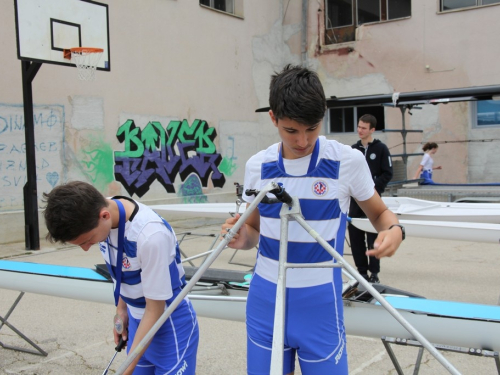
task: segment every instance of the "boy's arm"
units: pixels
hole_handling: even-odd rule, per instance
[[[362,210],[363,210],[374,227],[379,233],[375,241],[373,250],[369,250],[366,254],[369,256],[374,256],[377,258],[392,256],[396,251],[403,240],[401,228],[396,226],[388,230],[391,225],[400,223],[399,222],[396,215],[386,207],[386,205],[378,194],[374,194],[370,199],[363,201],[357,201]]]
[[[248,250],[253,248],[258,244],[260,232],[260,214],[257,207],[250,215],[235,236],[231,240],[227,246],[236,249]],[[224,236],[237,222],[241,215],[238,214],[234,217],[228,218],[222,226],[221,235]],[[249,204],[247,204],[248,209]]]

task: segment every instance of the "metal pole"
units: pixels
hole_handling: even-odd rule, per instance
[[[336,259],[338,263],[342,265],[357,281],[361,283],[380,304],[411,334],[446,368],[451,374],[460,375],[460,373],[426,338],[407,321],[403,317],[400,313],[381,296],[379,292],[352,267],[349,263],[345,262],[342,256],[333,248],[305,221],[301,215],[294,213],[291,215],[316,241]]]
[[[32,82],[42,64],[36,62],[22,61],[23,106],[24,110],[25,137],[26,155],[26,165],[27,181],[23,188],[25,225],[25,247],[29,250],[40,250],[39,229],[36,172],[34,123],[33,114]]]
[[[276,184],[271,182],[261,191],[233,227],[227,234],[224,239],[200,267],[187,284],[168,307],[160,317],[156,323],[152,326],[150,330],[133,350],[129,354],[126,359],[117,370],[116,375],[122,375],[133,361],[142,351],[180,303],[192,289],[204,273],[231,240],[253,211],[268,192],[276,188]]]
[[[285,213],[283,215],[283,208],[289,208],[284,203],[280,214],[281,218],[280,231],[279,263],[277,284],[273,333],[272,351],[270,373],[273,374],[283,374],[284,344],[285,311],[286,307],[286,269],[288,242],[288,228],[289,216]]]

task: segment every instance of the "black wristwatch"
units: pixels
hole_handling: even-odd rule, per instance
[[[405,240],[405,230],[404,226],[403,226],[400,224],[395,224],[391,225],[388,229],[389,230],[396,226],[400,227],[402,232],[402,240]]]

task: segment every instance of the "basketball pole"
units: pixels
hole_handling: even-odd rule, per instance
[[[37,62],[29,61],[21,61],[22,67],[23,97],[24,120],[25,130],[26,162],[26,169],[27,181],[23,188],[25,225],[25,246],[27,250],[40,250],[37,191],[36,172],[36,161],[33,104],[32,86],[32,82],[36,75],[42,64]]]

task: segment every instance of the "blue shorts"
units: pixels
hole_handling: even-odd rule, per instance
[[[196,357],[199,339],[199,327],[197,322],[196,315],[191,303],[184,300],[161,327],[154,336],[150,344],[140,359],[133,373],[135,375],[195,375],[196,369]],[[133,318],[129,313],[129,330],[128,334],[130,346],[127,347],[127,353],[129,352],[132,341],[133,342],[140,320]]]
[[[295,355],[298,355],[301,370],[304,375],[315,374],[348,374],[345,332],[343,317],[342,284],[340,281],[335,287],[332,283],[310,287],[298,288],[287,288],[284,344],[284,375],[294,371],[295,361]],[[270,370],[272,347],[276,290],[276,284],[266,280],[254,273],[250,288],[247,303],[247,371],[249,375],[268,375]]]

